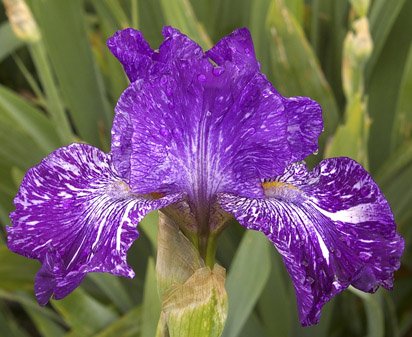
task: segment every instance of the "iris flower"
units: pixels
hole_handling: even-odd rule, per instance
[[[203,257],[207,256],[208,242],[221,231],[227,218],[233,216],[245,228],[263,232],[280,253],[293,282],[296,293],[300,320],[303,325],[310,325],[318,322],[322,305],[350,285],[367,292],[375,292],[379,286],[392,288],[394,271],[399,268],[404,242],[396,231],[393,215],[387,201],[373,180],[360,164],[349,158],[325,159],[311,171],[303,163],[304,158],[318,150],[317,140],[323,129],[321,107],[314,100],[304,97],[284,98],[261,73],[249,31],[245,29],[236,30],[207,51],[172,27],[164,27],[164,40],[158,50],[153,50],[138,30],[126,29],[118,32],[108,40],[108,47],[122,64],[131,83],[118,100],[112,131],[111,153],[107,154],[87,144],[74,144],[58,149],[26,173],[14,202],[16,209],[11,213],[12,227],[8,227],[8,247],[16,253],[38,260],[43,264],[35,279],[35,293],[40,304],[45,305],[50,298],[61,299],[77,288],[88,272],[106,272],[131,278],[135,274],[126,261],[127,250],[138,236],[136,226],[148,212],[161,209],[178,221],[183,232],[195,242]]]

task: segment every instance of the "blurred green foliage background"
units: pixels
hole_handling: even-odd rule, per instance
[[[3,0],[9,8],[9,16],[17,15],[20,35],[16,36],[2,6],[0,10],[0,219],[3,230],[9,223],[8,214],[12,209],[12,201],[24,172],[57,147],[76,141],[85,141],[108,151],[113,110],[119,96],[128,84],[121,67],[104,46],[106,39],[119,29],[131,26],[142,30],[154,49],[161,43],[161,27],[166,24],[175,26],[207,48],[237,27],[247,26],[253,35],[256,52],[263,71],[282,94],[288,96],[309,96],[320,102],[324,110],[325,127],[319,154],[308,160],[313,165],[325,156],[352,156],[367,166],[390,202],[400,231],[407,242],[401,268],[396,274],[395,289],[391,293],[380,289],[374,296],[347,290],[325,306],[320,325],[304,329],[299,326],[292,284],[274,248],[258,233],[246,233],[235,222],[226,230],[219,241],[218,260],[228,270],[229,316],[223,337],[351,336],[390,337],[412,336],[412,54],[412,0],[373,0],[369,8],[364,0],[102,0],[27,0],[40,31],[21,10],[10,11],[10,6],[18,5],[18,0]],[[0,336],[88,337],[154,336],[160,308],[157,296],[154,266],[156,251],[157,214],[152,213],[139,227],[142,235],[130,251],[129,261],[138,275],[132,281],[101,274],[89,275],[81,287],[64,300],[56,301],[45,307],[38,306],[33,296],[33,278],[40,264],[10,253],[6,248],[4,230],[0,240]]]

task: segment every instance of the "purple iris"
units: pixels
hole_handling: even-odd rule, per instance
[[[301,324],[308,325],[318,322],[321,308],[330,298],[350,285],[367,292],[374,292],[380,286],[392,288],[394,271],[399,268],[404,242],[398,234],[390,207],[376,184],[360,164],[348,158],[325,159],[310,172],[301,160],[317,150],[317,140],[323,128],[321,109],[318,103],[306,97],[285,98],[276,91],[259,69],[249,31],[245,29],[236,30],[206,53],[194,42],[174,28],[164,27],[164,41],[155,52],[138,31],[129,28],[118,32],[108,40],[109,49],[122,63],[131,83],[119,99],[113,124],[111,153],[107,154],[89,145],[75,144],[56,150],[26,174],[15,200],[16,209],[11,215],[13,226],[8,228],[8,246],[12,251],[41,261],[42,266],[36,277],[35,290],[39,304],[46,304],[51,296],[59,300],[75,289],[88,272],[106,272],[127,277],[135,275],[126,261],[127,250],[138,236],[136,226],[149,211],[159,209],[176,218],[186,234],[197,241],[200,252],[204,253],[208,240],[221,230],[228,216],[232,215],[245,227],[263,232],[282,255],[295,287]]]

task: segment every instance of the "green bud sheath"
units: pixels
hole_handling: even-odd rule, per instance
[[[198,251],[179,229],[176,223],[160,212],[159,221],[158,242],[157,265],[156,265],[158,288],[162,303],[162,310],[157,332],[158,337],[219,337],[223,330],[227,315],[227,294],[224,287],[226,274],[224,268],[216,264],[212,269],[206,266]]]

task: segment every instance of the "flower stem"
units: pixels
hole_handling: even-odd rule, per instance
[[[217,241],[215,236],[209,236],[209,237],[206,249],[206,255],[204,259],[206,266],[210,267],[213,270],[215,262],[215,258],[217,245],[216,246]]]

